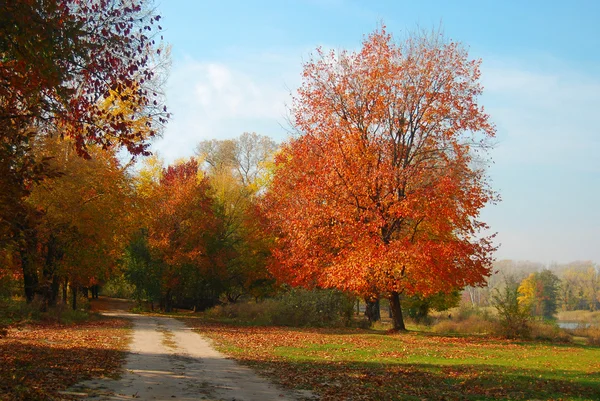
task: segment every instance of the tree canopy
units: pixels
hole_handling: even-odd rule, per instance
[[[490,236],[479,235],[487,225],[478,220],[480,210],[495,197],[478,162],[485,154],[487,140],[495,135],[495,129],[477,99],[482,90],[479,81],[479,61],[469,59],[467,53],[460,45],[433,34],[413,35],[400,44],[395,42],[383,27],[365,38],[359,52],[317,50],[317,56],[304,65],[303,82],[293,103],[292,112],[297,135],[284,146],[276,158],[274,179],[267,195],[265,210],[278,241],[273,271],[280,279],[296,285],[332,287],[361,294],[370,293],[389,295],[395,313],[394,327],[404,329],[399,302],[400,294],[425,296],[481,283],[490,272],[493,247]]]

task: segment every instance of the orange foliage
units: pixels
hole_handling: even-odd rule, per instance
[[[214,260],[209,258],[208,251],[210,236],[216,229],[217,221],[212,211],[212,201],[209,195],[209,185],[208,180],[199,176],[197,161],[193,158],[183,163],[164,169],[160,181],[152,197],[154,204],[153,213],[150,218],[149,229],[149,244],[155,250],[157,258],[165,262],[166,270],[163,278],[165,289],[174,289],[182,278],[180,271],[183,266],[195,266],[199,268],[208,268]]]
[[[488,187],[483,171],[474,167],[481,159],[475,156],[479,150],[485,154],[486,140],[494,136],[495,129],[476,100],[482,89],[478,83],[480,62],[469,60],[466,52],[456,42],[443,43],[441,38],[430,36],[413,37],[398,46],[383,28],[367,36],[359,53],[317,51],[319,56],[304,65],[303,83],[294,99],[292,111],[299,134],[283,147],[276,160],[275,175],[263,206],[278,239],[272,271],[280,280],[296,285],[333,287],[358,293],[426,295],[481,283],[490,272],[491,255],[494,249],[491,238],[479,235],[487,226],[476,219],[482,207],[496,198]]]

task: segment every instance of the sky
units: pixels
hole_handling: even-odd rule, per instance
[[[496,233],[497,259],[528,260],[549,264],[585,260],[600,263],[600,127],[597,121],[600,109],[600,0],[555,1],[551,0],[444,1],[282,0],[265,1],[189,0],[157,0],[155,4],[162,17],[165,41],[172,46],[172,66],[166,88],[167,104],[173,116],[161,138],[152,147],[168,162],[191,155],[200,140],[234,138],[245,132],[256,132],[282,142],[288,138],[289,126],[287,109],[292,95],[301,82],[302,63],[307,61],[316,48],[358,50],[364,37],[384,23],[395,38],[401,39],[411,32],[441,28],[446,37],[462,43],[472,59],[482,59],[482,83],[485,91],[479,100],[497,127],[496,145],[490,154],[494,162],[488,173],[493,188],[500,194],[502,201],[483,210],[481,217]]]

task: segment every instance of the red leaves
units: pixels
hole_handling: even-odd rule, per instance
[[[109,139],[125,147],[133,154],[140,153],[137,141],[131,139],[137,128],[130,117],[119,118],[119,123],[106,126],[102,122],[104,115],[100,103],[102,96],[118,81],[124,91],[143,87],[143,79],[147,81],[146,86],[156,85],[151,79],[157,66],[147,55],[156,53],[150,36],[126,34],[139,26],[153,32],[152,22],[160,17],[143,12],[139,0],[127,2],[128,6],[121,2],[62,0],[55,2],[28,2],[11,0],[4,7],[2,16],[8,20],[1,25],[6,28],[3,33],[7,38],[2,49],[0,97],[10,100],[2,105],[0,116],[6,118],[20,118],[39,125],[42,130],[60,130],[63,135],[75,138],[79,154],[87,154],[85,143],[96,143],[104,147]],[[154,128],[160,128],[163,123],[160,119],[165,117],[162,104],[154,99],[149,99],[136,91],[136,101],[143,115],[151,121]]]

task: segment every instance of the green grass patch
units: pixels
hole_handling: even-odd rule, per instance
[[[498,400],[595,400],[600,399],[600,347],[529,341],[514,341],[482,336],[448,336],[422,332],[392,334],[382,331],[353,328],[321,329],[274,327],[255,327],[213,323],[198,319],[185,319],[189,324],[210,338],[221,351],[257,369],[285,386],[311,390],[325,400]]]

